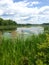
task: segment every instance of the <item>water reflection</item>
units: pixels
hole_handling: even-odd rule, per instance
[[[26,34],[28,35],[31,34],[36,34],[43,33],[44,32],[44,28],[39,26],[35,27],[28,27],[30,28],[26,27],[18,27],[17,30],[4,30],[0,31],[0,38],[1,36],[5,37],[9,37],[7,38],[12,37],[14,37],[12,38],[19,36],[20,33],[20,35],[23,34],[27,35]]]
[[[30,28],[23,27],[19,28],[21,27],[17,28],[17,32],[19,32],[21,34],[23,30],[24,35],[25,34],[36,34],[43,33],[44,32],[44,28],[39,26],[35,27],[28,27]]]
[[[8,37],[8,38],[12,37],[16,37],[17,33],[16,34],[16,30],[4,30],[0,31],[0,37]]]

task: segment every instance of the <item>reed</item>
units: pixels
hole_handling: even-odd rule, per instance
[[[6,38],[1,38],[2,41],[0,43],[0,65],[49,65],[49,34],[40,34],[37,36],[38,35],[33,35],[25,39],[21,37],[22,38],[19,37],[15,39],[9,38],[11,39],[8,38],[4,39]]]

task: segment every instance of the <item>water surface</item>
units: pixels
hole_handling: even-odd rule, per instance
[[[13,38],[19,35],[23,35],[21,34],[26,35],[30,35],[35,34],[39,34],[44,32],[44,28],[40,26],[33,26],[31,27],[19,27],[15,30],[8,30],[0,31],[0,36],[9,37],[13,37]]]

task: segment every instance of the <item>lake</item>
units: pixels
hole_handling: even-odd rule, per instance
[[[22,35],[28,35],[37,34],[37,35],[44,32],[44,27],[40,26],[32,26],[30,27],[19,27],[15,30],[6,30],[0,31],[0,36],[9,37],[14,37]]]

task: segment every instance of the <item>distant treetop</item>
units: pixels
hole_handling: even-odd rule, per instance
[[[7,20],[5,20],[1,18],[0,19],[0,26],[5,25],[16,25],[18,24],[14,21],[9,19]]]

